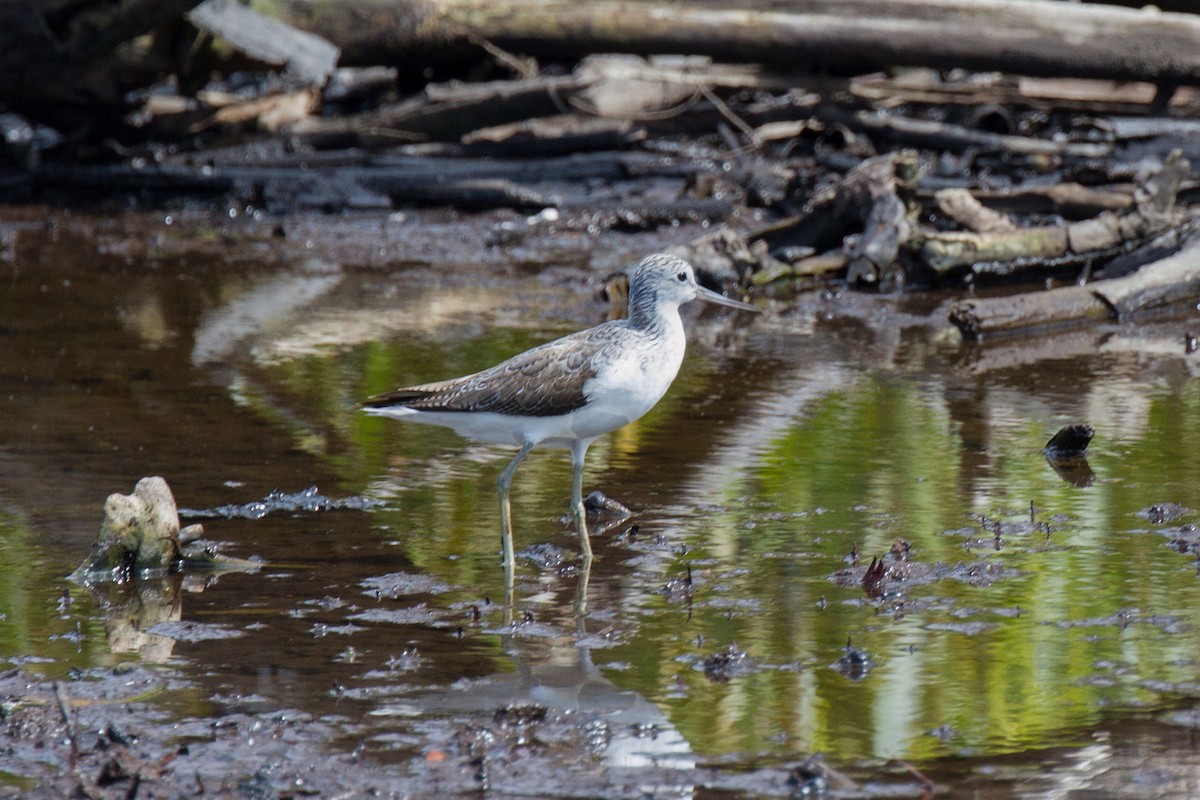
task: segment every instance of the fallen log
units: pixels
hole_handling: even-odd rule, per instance
[[[718,93],[727,95],[740,90],[789,89],[791,82],[755,67],[712,63],[709,59],[696,57],[661,57],[648,60],[632,56],[606,56],[587,57],[571,75],[473,83],[431,84],[415,97],[362,113],[340,117],[306,119],[291,128],[290,133],[308,144],[322,148],[397,144],[406,141],[476,141],[493,134],[480,134],[485,129],[524,125],[532,128],[553,125],[597,128],[605,121],[645,124],[657,131],[709,129],[721,116]],[[783,114],[807,114],[801,103],[779,104],[771,103],[770,118]]]
[[[290,134],[318,148],[341,148],[359,146],[393,146],[399,143],[430,140],[453,140],[478,129],[558,114],[565,110],[567,99],[588,85],[587,81],[574,75],[472,84],[430,85],[417,97],[359,114],[332,118],[307,118],[292,126]]]
[[[580,3],[569,0],[366,0],[289,0],[283,3],[258,1],[293,25],[320,33],[343,50],[345,64],[422,64],[431,57],[458,61],[482,39],[507,50],[541,58],[573,60],[593,52],[703,54],[721,60],[861,71],[897,66],[925,66],[1048,76],[1070,76],[1192,84],[1200,82],[1200,19],[1188,14],[1129,9],[1089,3],[1064,3],[1034,0],[802,0],[767,9],[747,2],[733,8],[605,1]]]
[[[967,338],[976,340],[993,335],[1045,330],[1053,327],[1090,320],[1110,319],[1112,315],[1108,306],[1087,287],[1069,286],[1036,293],[1025,293],[1003,297],[984,299],[970,299],[953,304],[949,312],[949,318]]]
[[[1143,312],[1200,297],[1200,243],[1193,242],[1178,253],[1146,266],[1125,277],[1093,282],[1088,288],[1111,309],[1114,315],[1120,319]]]
[[[1129,185],[1103,187],[1089,187],[1073,182],[1065,182],[1046,187],[1021,187],[1003,190],[975,189],[971,192],[975,199],[994,210],[1025,214],[1057,214],[1068,219],[1081,219],[1097,215],[1105,211],[1124,211],[1133,205],[1133,187]]]
[[[1129,114],[1144,115],[1150,112],[1159,95],[1157,87],[1148,81],[1120,81],[1077,78],[1039,78],[1009,75],[948,74],[936,70],[911,70],[896,76],[877,74],[858,76],[848,82],[847,91],[856,98],[872,103],[882,102],[892,105],[921,105],[933,107],[1009,107],[1030,108],[1045,111],[1072,111],[1090,114]],[[1187,107],[1196,103],[1196,90],[1181,87],[1172,98],[1171,106]]]
[[[256,161],[247,158],[245,152],[235,150],[227,153],[212,151],[200,164],[189,164],[187,155],[172,163],[136,165],[44,165],[23,173],[9,189],[70,203],[79,201],[81,187],[90,190],[89,199],[115,195],[151,198],[223,195],[230,201],[250,204],[278,213],[306,208],[330,212],[412,206],[441,205],[471,210],[508,207],[534,212],[551,206],[572,215],[593,215],[595,226],[642,230],[681,220],[722,221],[733,211],[729,200],[682,197],[674,200],[626,202],[618,197],[606,197],[594,184],[614,184],[634,176],[643,179],[663,178],[680,185],[706,168],[701,164],[651,153],[607,151],[510,160],[412,155],[369,156],[362,153],[282,154]],[[589,188],[572,188],[572,184],[587,184]]]
[[[1177,252],[1146,266],[1129,276],[1094,282],[1085,286],[1070,286],[1042,292],[987,299],[970,299],[954,304],[949,310],[949,318],[967,338],[978,339],[995,335],[1034,331],[1093,320],[1120,319],[1180,302],[1200,299],[1200,235],[1193,229],[1191,241]]]
[[[824,106],[815,115],[828,124],[843,125],[853,130],[860,130],[901,145],[957,152],[969,150],[981,150],[1022,155],[1041,155],[1087,159],[1102,158],[1111,154],[1114,147],[1108,143],[1057,141],[1017,135],[992,133],[943,122],[865,111],[851,111],[835,106]]]

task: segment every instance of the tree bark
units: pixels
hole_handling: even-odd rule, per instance
[[[573,60],[593,52],[706,54],[720,60],[860,71],[896,66],[994,70],[1038,76],[1067,76],[1200,84],[1200,19],[1196,15],[1044,0],[797,0],[729,8],[642,2],[554,0],[293,0],[257,2],[298,27],[320,33],[342,49],[347,64],[420,63],[432,55],[458,59],[481,38],[508,50],[541,58]]]

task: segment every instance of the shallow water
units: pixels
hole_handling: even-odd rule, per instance
[[[626,503],[636,516],[592,536],[598,557],[581,592],[575,536],[565,518],[571,468],[565,453],[535,451],[516,474],[512,505],[520,560],[512,606],[505,607],[494,483],[510,452],[463,441],[451,432],[363,416],[353,405],[376,391],[468,372],[605,316],[578,273],[540,276],[524,265],[466,276],[415,263],[382,270],[320,260],[257,258],[245,245],[218,256],[105,248],[63,226],[48,231],[34,221],[8,234],[0,285],[0,660],[50,674],[127,660],[165,661],[184,671],[196,688],[156,701],[179,718],[290,707],[330,722],[343,745],[401,765],[443,737],[438,720],[520,701],[606,713],[633,732],[606,744],[605,763],[688,767],[716,760],[779,764],[818,751],[840,766],[901,758],[965,786],[1006,758],[1039,775],[1037,752],[1072,754],[1131,713],[1171,709],[1200,696],[1200,581],[1196,556],[1171,543],[1200,518],[1200,355],[1185,353],[1184,333],[1200,325],[1191,317],[968,348],[925,328],[865,323],[860,299],[832,295],[751,319],[723,310],[689,311],[691,351],[671,392],[647,417],[599,441],[590,451],[584,484]],[[206,519],[206,536],[230,555],[264,560],[261,572],[166,584],[120,614],[65,578],[91,546],[105,496],[156,473],[168,479],[182,507],[205,510],[316,486],[327,497],[368,497],[373,508]],[[870,597],[858,583],[860,571],[903,538],[912,563],[962,566],[943,579]],[[1062,477],[1040,452],[1057,428],[1078,421],[1096,427],[1085,469]],[[871,659],[862,675],[837,670],[848,644]],[[746,655],[728,681],[710,676],[729,647]],[[1169,503],[1182,507],[1169,521],[1141,511]]]

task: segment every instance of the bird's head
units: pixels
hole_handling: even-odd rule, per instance
[[[695,299],[739,309],[758,312],[757,308],[749,304],[730,298],[699,285],[696,279],[694,268],[685,260],[672,254],[658,253],[646,257],[637,265],[629,270],[631,308],[644,303],[651,306],[664,305],[678,306]]]

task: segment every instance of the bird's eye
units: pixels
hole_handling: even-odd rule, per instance
[[[687,281],[687,275],[686,271],[679,271],[676,276],[678,282],[683,283]]]

